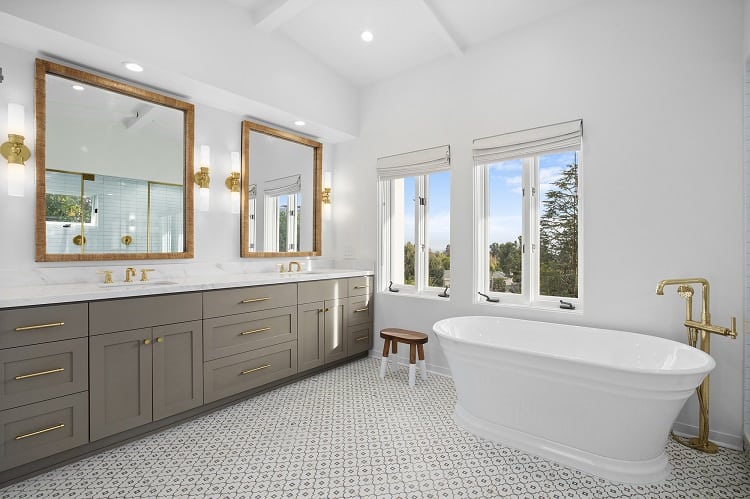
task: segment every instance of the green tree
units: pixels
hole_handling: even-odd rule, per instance
[[[404,284],[414,284],[415,280],[415,271],[414,267],[415,261],[415,248],[413,242],[407,242],[404,247]]]
[[[562,172],[560,176],[553,184],[556,188],[548,190],[542,203],[543,212],[540,218],[540,290],[542,294],[551,296],[578,297],[578,164],[569,164]]]

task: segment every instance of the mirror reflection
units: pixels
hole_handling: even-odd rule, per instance
[[[142,89],[46,61],[37,60],[37,86],[42,72],[44,85],[37,89],[37,98],[44,101],[37,107],[44,153],[38,166],[37,261],[104,259],[192,257],[192,189],[184,187],[192,169],[192,105]]]
[[[243,167],[245,171],[245,193],[243,207],[243,256],[293,256],[320,255],[320,176],[321,144],[298,135],[249,122],[243,122]]]

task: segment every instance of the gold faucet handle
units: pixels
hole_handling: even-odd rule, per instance
[[[110,270],[100,270],[95,272],[98,274],[104,274],[104,284],[108,284],[113,283],[112,275],[112,271]]]
[[[154,269],[147,269],[143,268],[145,269],[141,269],[141,276],[140,281],[148,281],[148,272],[152,272],[156,270]]]
[[[279,271],[280,273],[284,273],[285,272],[285,268],[283,263],[279,264]]]

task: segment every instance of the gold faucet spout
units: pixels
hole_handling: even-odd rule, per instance
[[[301,266],[299,262],[295,261],[290,261],[288,265],[288,268],[289,272],[293,272],[292,267],[293,265],[296,266],[296,270],[297,272],[301,271]]]
[[[663,295],[664,286],[675,285],[700,284],[702,287],[702,303],[701,322],[704,324],[710,324],[710,314],[709,310],[710,302],[710,289],[709,282],[704,278],[680,278],[676,279],[665,279],[658,282],[656,290],[656,295]]]

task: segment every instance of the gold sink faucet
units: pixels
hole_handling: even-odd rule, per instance
[[[685,278],[681,279],[667,279],[657,282],[656,295],[663,295],[664,286],[673,285],[678,285],[678,294],[686,300],[686,318],[684,322],[688,335],[688,343],[693,347],[698,347],[698,334],[700,331],[700,349],[710,355],[710,333],[718,334],[736,339],[737,334],[736,327],[736,317],[731,317],[731,328],[711,324],[709,307],[710,303],[710,287],[708,281],[703,278]],[[709,430],[709,376],[706,376],[700,386],[696,388],[699,405],[699,435],[693,438],[685,439],[676,436],[672,433],[673,439],[688,447],[712,454],[718,452],[718,446],[708,440]],[[702,288],[702,301],[701,322],[692,320],[692,299],[694,291],[690,284],[700,284]]]
[[[135,277],[136,273],[136,269],[132,267],[129,267],[125,269],[125,282],[127,283],[132,282],[132,278]]]
[[[294,265],[296,266],[297,272],[301,271],[301,266],[299,262],[295,261],[290,261],[288,265],[288,268],[289,272],[293,272],[292,266]]]

